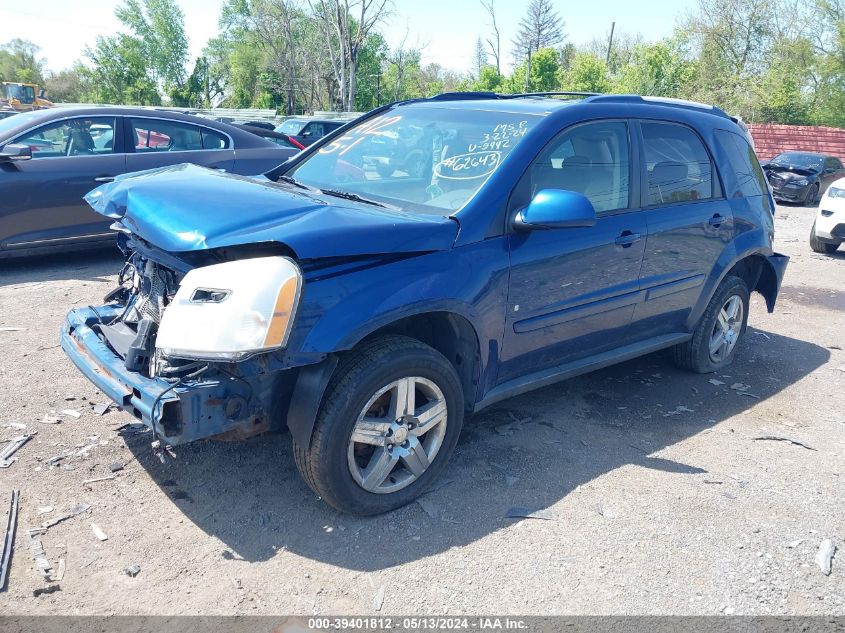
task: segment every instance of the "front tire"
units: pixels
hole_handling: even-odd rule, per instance
[[[809,188],[805,196],[804,205],[807,206],[814,206],[819,199],[820,187],[817,183]]]
[[[840,244],[824,242],[818,239],[816,235],[815,222],[814,223],[811,230],[810,239],[810,245],[812,250],[817,253],[828,254],[834,253]]]
[[[745,281],[737,276],[728,276],[722,281],[703,314],[690,340],[673,348],[675,362],[681,367],[699,373],[708,373],[720,370],[732,363],[739,341],[746,330],[750,292]]]
[[[388,335],[373,340],[352,351],[342,360],[330,382],[316,420],[310,446],[293,445],[296,464],[305,481],[316,494],[336,509],[358,515],[380,514],[408,504],[425,491],[444,469],[460,434],[464,410],[461,384],[455,369],[442,354],[417,340],[402,336]]]

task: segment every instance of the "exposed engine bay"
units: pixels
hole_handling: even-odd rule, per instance
[[[103,320],[94,329],[116,354],[123,359],[127,369],[149,377],[178,378],[195,369],[203,363],[168,358],[156,352],[155,339],[164,312],[173,299],[183,275],[167,268],[133,251],[118,276],[118,287],[103,298],[106,303],[116,303],[123,308],[118,318],[107,321]]]

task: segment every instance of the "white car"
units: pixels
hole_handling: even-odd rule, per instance
[[[833,182],[824,194],[819,202],[817,215],[811,231],[810,244],[813,251],[820,253],[833,253],[845,239],[845,177]]]

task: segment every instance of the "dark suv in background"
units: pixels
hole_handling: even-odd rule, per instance
[[[314,143],[319,139],[347,123],[346,121],[331,119],[311,119],[292,118],[285,121],[274,129],[277,132],[288,135],[299,143],[306,147]]]
[[[96,387],[153,430],[155,449],[212,436],[243,437],[288,427],[298,470],[317,495],[337,509],[362,514],[383,512],[408,503],[427,489],[446,466],[467,415],[511,396],[657,350],[671,347],[677,364],[695,372],[721,371],[733,360],[746,329],[751,291],[759,292],[772,312],[789,258],[772,252],[775,207],[761,169],[741,127],[719,108],[635,96],[546,97],[465,92],[383,106],[309,147],[258,180],[187,165],[123,178],[94,190],[87,198],[97,211],[113,219],[127,263],[105,306],[76,308],[69,313],[61,334],[64,351]],[[424,158],[412,168],[394,160],[397,141]]]

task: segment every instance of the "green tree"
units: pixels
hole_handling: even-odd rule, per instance
[[[650,44],[640,44],[635,46],[631,53],[629,62],[621,68],[614,87],[615,92],[668,97],[680,97],[687,86],[695,79],[696,63],[685,56],[679,42],[673,38]]]
[[[469,88],[476,91],[497,92],[502,92],[504,89],[505,77],[499,74],[495,66],[487,65],[482,68],[480,75],[477,79],[470,84]]]
[[[161,105],[161,99],[157,85],[150,75],[144,48],[139,39],[123,34],[108,37],[98,37],[96,45],[86,53],[93,66],[83,68],[81,74],[87,87],[84,100],[98,103],[142,105]]]
[[[184,15],[174,0],[124,0],[124,5],[118,7],[114,15],[134,34],[147,61],[150,74],[153,80],[167,92],[182,86],[186,78],[186,66],[188,59],[188,40],[184,30]]]
[[[609,92],[611,88],[611,83],[606,63],[594,54],[585,52],[580,52],[575,55],[568,70],[561,73],[560,82],[565,90],[604,93]]]
[[[77,63],[73,68],[48,75],[45,80],[45,86],[48,96],[53,102],[64,103],[79,103],[84,101],[87,89],[83,75],[85,70],[80,68],[80,64]]]
[[[38,59],[39,47],[30,41],[22,39],[14,39],[0,47],[0,81],[5,81],[43,84],[42,61]]]

